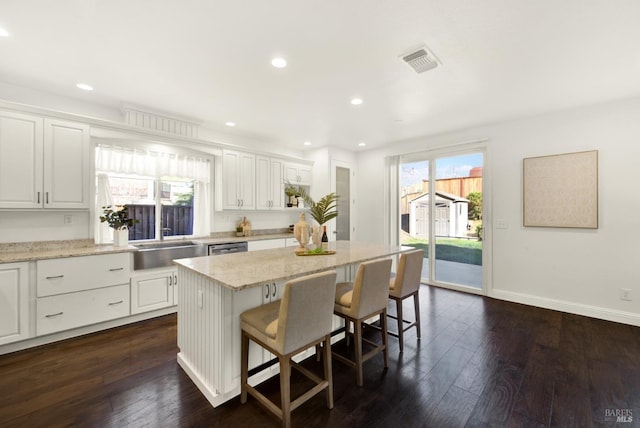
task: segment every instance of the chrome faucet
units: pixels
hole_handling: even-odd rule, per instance
[[[160,241],[163,241],[165,236],[164,233],[167,232],[171,231],[171,228],[165,227],[166,228],[161,228]]]

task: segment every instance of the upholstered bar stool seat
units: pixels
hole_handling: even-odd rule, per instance
[[[407,252],[401,254],[398,264],[398,269],[395,277],[391,278],[389,284],[389,298],[395,301],[396,305],[396,316],[390,315],[388,316],[397,320],[397,333],[389,331],[388,334],[399,338],[399,344],[400,352],[403,352],[404,338],[404,332],[411,328],[415,327],[417,331],[417,337],[420,338],[420,321],[419,292],[424,256],[423,250],[420,249]],[[403,319],[403,312],[402,301],[413,296],[415,317],[415,321],[411,322]]]
[[[326,402],[329,409],[333,409],[333,382],[332,378],[330,337],[336,286],[336,272],[332,271],[307,276],[290,281],[285,284],[282,299],[241,313],[241,402],[246,403],[248,394],[254,396],[258,401],[282,420],[284,428],[291,426],[291,412],[318,393],[326,389]],[[253,341],[277,356],[279,360],[280,372],[281,406],[280,408],[255,388],[248,384],[249,339]],[[293,356],[310,347],[316,346],[324,343],[324,380],[291,360]],[[290,370],[292,366],[317,384],[292,402],[290,391]]]
[[[359,265],[354,282],[343,282],[337,284],[335,297],[334,314],[345,319],[346,331],[348,335],[350,322],[354,324],[354,334],[355,362],[337,353],[332,353],[333,357],[342,362],[356,368],[357,382],[358,387],[363,385],[363,363],[371,358],[376,354],[382,352],[385,367],[388,367],[388,362],[386,320],[386,310],[391,267],[391,259],[382,259],[368,262],[364,262]],[[379,314],[382,330],[382,345],[363,339],[362,332],[364,321]],[[374,348],[363,356],[362,342],[370,344]]]

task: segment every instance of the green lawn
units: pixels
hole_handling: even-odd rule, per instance
[[[462,263],[478,265],[482,265],[482,242],[475,240],[448,238],[438,238],[436,244],[436,256],[438,260],[444,260]],[[425,257],[428,257],[428,241],[414,238],[403,239],[402,244],[422,249],[425,253]]]

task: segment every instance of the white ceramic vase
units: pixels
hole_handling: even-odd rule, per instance
[[[115,248],[116,247],[124,247],[128,246],[128,238],[129,232],[127,228],[124,228],[120,229],[114,229],[114,239],[113,239]]]

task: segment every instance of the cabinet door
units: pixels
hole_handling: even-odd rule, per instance
[[[238,180],[240,189],[239,194],[241,204],[240,208],[245,210],[248,209],[255,209],[255,189],[256,185],[255,181],[256,167],[256,160],[254,155],[246,153],[240,153],[240,173],[241,175]]]
[[[25,339],[29,337],[29,323],[28,304],[29,300],[28,291],[28,263],[0,264],[0,345],[16,341]]]
[[[0,208],[41,208],[43,199],[43,121],[39,117],[7,112],[0,112]]]
[[[44,208],[61,208],[70,209],[89,208],[89,188],[91,181],[89,177],[90,148],[89,137],[89,125],[59,120],[46,119],[44,125]]]
[[[136,277],[132,277],[131,282],[131,310],[132,314],[145,312],[174,305],[174,285],[177,276],[174,270],[166,272],[161,272],[150,275]]]
[[[270,177],[269,177],[271,193],[271,209],[283,209],[285,205],[284,198],[284,191],[283,168],[283,162],[277,159],[271,159],[270,164]]]
[[[254,155],[230,150],[223,150],[222,193],[223,209],[255,209],[255,195],[256,159]]]
[[[293,184],[309,186],[311,185],[312,175],[312,167],[308,165],[296,164],[290,163],[284,164],[284,176],[285,180],[290,182]]]
[[[256,159],[256,209],[270,209],[272,200],[270,165],[271,161],[270,158],[259,156]]]

